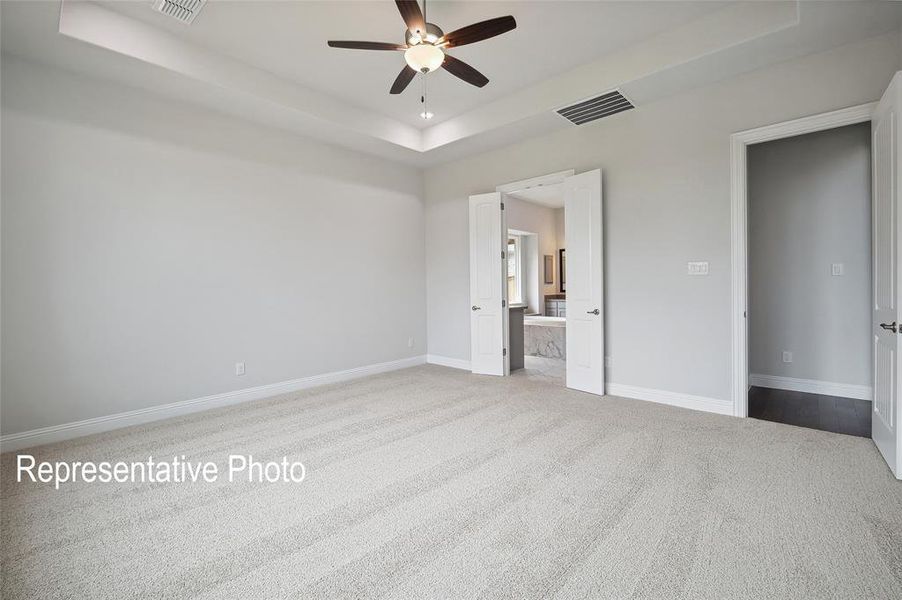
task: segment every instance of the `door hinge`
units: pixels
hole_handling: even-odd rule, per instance
[[[503,350],[503,356],[507,356],[507,350],[505,347]]]
[[[502,211],[505,210],[505,206],[503,202],[501,202],[500,205]]]
[[[504,259],[505,259],[505,252],[503,249],[501,252],[501,258]]]
[[[502,306],[503,308],[506,307],[506,300],[502,299]]]

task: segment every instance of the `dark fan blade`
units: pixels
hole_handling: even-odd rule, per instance
[[[467,26],[444,35],[438,43],[440,45],[444,44],[446,48],[451,48],[481,41],[501,34],[516,28],[516,22],[513,16],[505,16],[488,20]]]
[[[468,83],[480,88],[485,86],[490,81],[484,75],[466,63],[457,59],[450,55],[446,54],[442,67],[452,74]]]
[[[410,31],[417,32],[425,32],[426,29],[424,17],[417,0],[396,0],[396,4],[403,19]]]
[[[404,91],[408,85],[413,79],[417,72],[413,69],[406,65],[399,74],[393,84],[390,90],[390,94],[399,94]]]
[[[401,50],[406,50],[408,46],[399,44],[378,42],[356,41],[328,41],[328,46],[336,48],[356,49],[367,50],[388,50],[392,51]]]

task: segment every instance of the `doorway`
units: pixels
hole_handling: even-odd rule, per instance
[[[541,380],[600,395],[604,394],[603,263],[601,172],[596,170],[578,174],[566,171],[497,186],[495,193],[470,196],[470,257],[471,369],[475,374],[514,375]]]
[[[870,327],[872,294],[871,267],[871,123],[865,122],[751,145],[747,149],[748,237],[748,342],[749,372],[748,417],[864,437],[871,436],[870,409],[873,376]]]
[[[565,243],[564,234],[565,213],[562,184],[558,183],[542,187],[540,202],[530,190],[505,195],[504,200],[508,231],[507,272],[509,307],[509,334],[510,372],[512,376],[541,381],[562,386],[566,386],[566,296],[560,290],[561,266],[555,258]]]
[[[902,288],[897,284],[902,278],[902,262],[899,258],[899,238],[902,233],[902,197],[899,184],[902,155],[899,120],[902,115],[902,72],[897,72],[879,101],[736,133],[731,136],[731,248],[732,394],[735,416],[749,416],[749,386],[748,203],[748,150],[750,145],[862,123],[870,123],[871,155],[871,254],[870,271],[872,284],[869,327],[872,379],[872,399],[870,403],[871,439],[895,477],[902,480],[902,379],[902,329]],[[833,325],[809,320],[810,327],[828,327]]]

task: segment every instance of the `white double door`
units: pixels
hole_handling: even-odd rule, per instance
[[[600,169],[566,177],[563,184],[567,265],[566,377],[568,387],[600,395],[604,393],[604,349],[602,180]],[[497,192],[470,197],[469,213],[470,235],[470,294],[471,368],[473,373],[495,375],[509,375],[509,358],[506,348],[508,338],[507,277],[505,255],[507,244],[507,227],[501,194]]]

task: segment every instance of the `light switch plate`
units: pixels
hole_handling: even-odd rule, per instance
[[[687,268],[687,273],[690,275],[708,275],[709,269],[709,263],[706,261],[689,261]]]
[[[832,263],[831,268],[831,272],[832,276],[844,276],[844,263]]]
[[[239,363],[235,363],[235,372],[236,376],[241,376],[245,375],[246,371],[245,364],[244,362],[237,362]]]
[[[782,362],[785,363],[792,363],[793,360],[792,353],[788,351],[783,351],[782,354]]]

